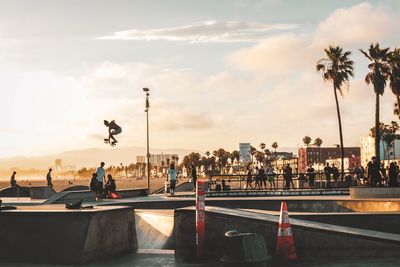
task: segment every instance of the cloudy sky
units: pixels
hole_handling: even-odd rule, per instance
[[[332,85],[322,82],[321,76],[315,70],[315,62],[324,56],[323,49],[329,45],[338,45],[353,52],[356,72],[349,89],[340,100],[345,146],[358,146],[360,134],[367,133],[374,120],[374,91],[363,83],[367,62],[357,48],[367,49],[370,43],[378,41],[383,46],[400,47],[400,1],[344,1],[214,0],[193,1],[183,0],[170,1],[35,0],[0,0],[0,112],[2,120],[0,127],[0,156],[25,155],[39,155],[86,147],[104,147],[102,140],[106,134],[106,129],[102,123],[103,119],[115,119],[123,128],[119,146],[145,146],[144,86],[151,89],[150,123],[152,148],[189,148],[203,151],[216,148],[237,149],[239,142],[263,143],[270,144],[275,140],[282,146],[297,147],[305,135],[323,138],[325,146],[338,143],[337,121]],[[382,100],[382,120],[388,122],[396,118],[392,114],[393,96],[388,89]]]

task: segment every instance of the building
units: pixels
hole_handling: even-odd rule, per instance
[[[168,162],[170,162],[174,161],[176,165],[177,164],[179,159],[178,154],[166,154],[160,153],[162,154],[151,154],[150,157],[150,164],[154,166],[154,165],[161,166],[164,164],[166,167]],[[145,156],[137,156],[136,158],[136,162],[139,163],[146,163],[147,165],[147,157]]]
[[[316,165],[317,164],[325,164],[326,160],[332,159],[341,158],[341,151],[340,147],[317,147],[312,146],[308,147],[299,148],[298,152],[299,164],[298,162],[300,172],[305,172],[307,168],[310,164]],[[360,147],[344,147],[344,158],[360,157]]]
[[[380,142],[380,160],[396,160],[400,159],[400,135],[395,135],[395,138],[391,146],[383,141]],[[365,135],[360,137],[361,149],[361,164],[365,167],[371,159],[371,157],[375,156],[375,139],[369,135]]]
[[[360,166],[361,162],[361,158],[360,157],[352,156],[353,157],[348,157],[344,158],[344,169],[347,170],[353,171],[356,166]],[[326,163],[329,163],[331,167],[332,166],[335,165],[340,171],[341,167],[341,158],[335,158],[333,159],[328,159],[327,158]],[[322,171],[322,166],[321,169]]]

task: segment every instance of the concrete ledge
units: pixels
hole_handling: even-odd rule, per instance
[[[400,187],[351,187],[350,190],[350,198],[400,198]]]
[[[392,257],[398,257],[400,250],[400,235],[333,225],[315,222],[301,220],[291,219],[292,229],[298,256],[302,258],[348,258],[375,257],[379,258],[391,256]],[[222,253],[222,248],[225,231],[235,229],[241,232],[249,232],[258,233],[263,236],[267,243],[268,251],[274,252],[278,228],[278,223],[279,217],[271,215],[231,209],[212,207],[206,207],[205,220],[206,246],[206,257],[214,259],[219,258]],[[175,255],[179,260],[193,256],[195,249],[195,212],[194,208],[175,209]]]
[[[128,207],[97,207],[93,209],[77,210],[66,210],[63,205],[46,205],[48,206],[20,207],[16,210],[0,211],[0,262],[21,262],[63,264],[80,264],[120,253],[124,251],[131,251],[137,249],[134,217],[132,209]]]
[[[14,187],[10,187],[2,188],[0,191],[0,197],[30,197],[30,188],[28,187],[24,187],[16,186]]]
[[[44,186],[40,186],[42,187],[30,187],[30,197],[33,199],[47,199],[52,196],[56,194],[52,187]]]

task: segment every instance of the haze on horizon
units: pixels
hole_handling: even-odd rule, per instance
[[[367,133],[374,123],[374,92],[364,82],[368,61],[358,52],[359,47],[365,49],[373,42],[379,42],[381,46],[400,47],[400,1],[311,1],[245,0],[197,1],[161,1],[48,0],[26,1],[0,0],[0,112],[3,116],[0,128],[0,158],[18,155],[35,156],[93,147],[104,148],[103,139],[107,131],[103,124],[104,119],[114,119],[124,128],[118,145],[123,147],[144,146],[146,142],[143,86],[150,88],[150,111],[151,147],[164,148],[187,148],[205,151],[222,147],[230,150],[237,149],[239,142],[264,143],[269,145],[276,140],[283,147],[297,147],[305,135],[322,138],[325,146],[339,143],[336,112],[331,84],[322,82],[320,74],[315,71],[315,62],[324,56],[323,49],[329,45],[338,45],[353,52],[352,58],[355,62],[355,79],[351,80],[349,89],[340,100],[345,146],[359,146],[359,135]],[[381,122],[396,120],[393,114],[393,96],[388,88],[381,102]]]

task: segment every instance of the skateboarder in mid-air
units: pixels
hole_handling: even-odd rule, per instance
[[[106,126],[107,126],[109,130],[109,138],[103,140],[106,142],[104,143],[111,144],[111,146],[115,146],[118,141],[114,138],[114,136],[121,133],[122,132],[122,128],[118,125],[116,124],[114,120],[113,120],[110,122],[109,122],[106,120],[104,120],[105,127]]]

